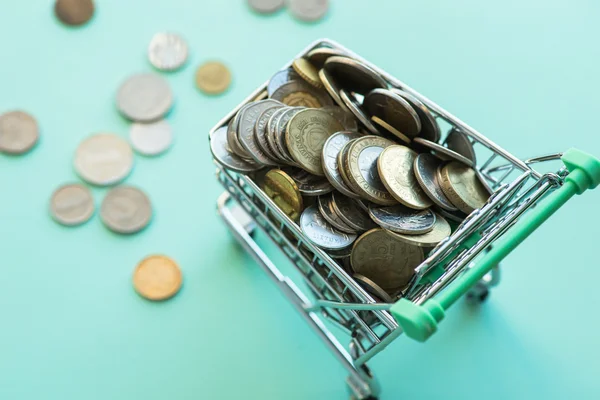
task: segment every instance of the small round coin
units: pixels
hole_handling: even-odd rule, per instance
[[[354,274],[352,277],[370,294],[375,297],[375,299],[385,303],[393,303],[394,301],[390,295],[378,285],[370,279],[363,275],[359,274]]]
[[[153,255],[146,258],[139,263],[136,268],[133,275],[133,284],[134,288],[139,295],[149,300],[156,301],[166,300],[174,296],[180,290],[182,283],[182,274],[176,262],[167,256],[161,255]]]
[[[171,127],[166,120],[162,120],[152,123],[135,123],[130,126],[130,140],[133,148],[140,154],[148,156],[155,156],[164,152],[170,148],[173,138]]]
[[[388,234],[382,228],[376,228],[365,233],[356,240],[353,247],[351,257],[351,264],[354,272],[365,276],[370,279],[387,292],[393,292],[406,286],[414,274],[415,268],[423,261],[424,257],[422,249],[396,239]]]
[[[432,230],[434,226],[436,218],[435,214],[430,210],[414,210],[401,205],[394,205],[396,206],[378,207],[371,206],[369,209],[369,214],[375,223],[385,229],[399,233],[416,235],[426,233]]]
[[[273,93],[280,87],[286,83],[293,81],[299,80],[303,79],[294,71],[292,67],[279,71],[272,76],[267,85],[267,92],[269,97],[272,97]]]
[[[249,7],[260,14],[271,14],[277,11],[282,8],[285,4],[285,0],[247,0]]]
[[[123,185],[124,186],[118,186],[108,191],[102,202],[100,210],[100,216],[102,221],[107,228],[116,233],[123,234],[131,234],[136,233],[142,230],[150,223],[152,216],[152,208],[150,200],[144,192],[137,188]]]
[[[227,127],[221,127],[212,134],[210,138],[210,146],[211,152],[216,161],[223,166],[236,172],[247,173],[255,171],[263,167],[262,166],[251,161],[245,160],[227,150]]]
[[[299,112],[289,121],[285,136],[287,147],[293,159],[305,170],[315,175],[324,176],[322,165],[322,153],[324,144],[328,137],[337,132],[344,130],[343,126],[334,118],[325,111],[317,109],[307,109]]]
[[[403,134],[410,137],[415,137],[421,130],[421,122],[417,113],[409,103],[397,94],[387,89],[374,89],[365,96],[363,103],[364,109],[372,116],[376,116],[390,125]]]
[[[473,161],[456,152],[437,143],[421,138],[417,137],[412,141],[416,144],[424,146],[432,150],[436,156],[444,160],[448,161],[452,161],[452,160],[460,162],[470,167],[474,165]]]
[[[396,200],[408,207],[420,210],[430,207],[433,204],[431,200],[422,189],[415,176],[414,167],[414,161],[418,154],[407,147],[399,145],[394,145],[387,148],[380,154],[377,164],[379,175],[384,185]]]
[[[95,211],[94,199],[89,189],[80,184],[66,184],[55,190],[51,197],[50,204],[50,212],[53,219],[60,224],[67,226],[75,226],[80,225],[88,221],[93,215]]]
[[[363,232],[377,227],[370,218],[367,212],[361,208],[358,202],[348,197],[344,196],[339,193],[333,192],[330,204],[332,210],[341,220],[344,223],[355,231]]]
[[[135,74],[123,82],[118,91],[117,96],[117,107],[122,114],[127,118],[133,121],[140,122],[152,122],[161,119],[168,113],[172,106],[173,100],[172,93],[167,81],[159,75],[152,73]]]
[[[338,250],[346,248],[352,244],[356,239],[357,235],[345,233],[336,229],[328,223],[318,210],[316,206],[310,206],[303,211],[300,220],[300,227],[310,241],[318,247],[329,250]]]
[[[441,169],[441,188],[455,206],[464,213],[469,214],[475,210],[484,206],[490,195],[480,180],[474,169],[458,162],[451,162]]]
[[[330,193],[325,195],[319,196],[317,201],[319,210],[325,219],[333,226],[337,229],[343,232],[354,234],[358,232],[352,228],[342,221],[335,211],[334,213],[331,203],[332,201],[332,194]]]
[[[133,167],[134,158],[132,150],[129,144],[123,139],[113,134],[107,133],[101,133],[90,136],[80,143],[76,151],[74,161],[74,167],[77,173],[82,179],[91,184],[101,186],[106,186],[113,185],[125,179],[130,173]]]
[[[414,171],[416,179],[423,190],[434,203],[439,207],[449,211],[456,211],[457,209],[444,193],[440,185],[437,171],[442,165],[442,161],[434,155],[427,153],[422,153],[417,156],[414,161]]]
[[[186,42],[179,34],[168,32],[161,32],[154,35],[151,40],[148,49],[148,57],[151,64],[156,68],[162,71],[173,71],[178,69],[184,65],[188,57],[188,47]]]
[[[221,94],[227,90],[231,83],[231,74],[228,68],[222,63],[218,61],[209,61],[199,66],[196,71],[195,78],[196,85],[198,89],[207,94],[214,95]]]
[[[285,83],[274,91],[270,98],[274,100],[277,100],[289,106],[296,107],[319,108],[324,106],[333,105],[333,102],[327,93],[310,85],[304,81],[294,80]]]
[[[263,190],[284,214],[294,221],[298,220],[303,209],[303,200],[300,192],[294,180],[281,170],[277,169],[272,169],[265,176],[263,184]]]
[[[228,125],[227,134],[227,141],[228,147],[233,153],[242,158],[246,160],[251,159],[252,161],[252,156],[244,149],[239,140],[238,136],[239,124],[241,116],[246,108],[247,108],[254,103],[247,103],[239,108],[236,114],[231,120]]]
[[[370,67],[356,60],[347,57],[339,56],[334,56],[327,59],[324,65],[324,67],[331,75],[340,86],[342,88],[347,91],[359,93],[365,95],[371,91],[379,88],[383,89],[388,87],[387,82],[375,71]]]
[[[355,197],[358,195],[352,191],[344,181],[340,173],[338,161],[338,156],[343,146],[347,143],[354,139],[361,137],[362,135],[355,132],[343,131],[331,135],[325,142],[323,146],[322,159],[322,166],[325,176],[336,189],[343,194],[350,197]]]
[[[55,16],[63,23],[72,26],[79,26],[84,24],[92,18],[95,9],[93,0],[56,0],[54,8]]]
[[[427,107],[413,95],[401,90],[392,87],[391,91],[405,99],[413,108],[416,112],[421,123],[421,130],[419,134],[420,137],[434,142],[438,142],[440,138],[441,134],[440,128],[435,118]]]
[[[329,0],[289,0],[289,4],[290,10],[293,16],[300,20],[307,22],[314,22],[319,20],[325,16],[328,10],[329,6]]]
[[[257,137],[255,134],[255,128],[262,113],[271,108],[283,105],[277,101],[270,99],[260,100],[249,104],[249,106],[244,108],[240,111],[241,115],[239,119],[239,124],[237,130],[237,136],[241,145],[257,163],[264,165],[270,165],[274,166],[278,164],[262,150],[258,143]]]
[[[293,61],[292,66],[295,71],[308,83],[313,86],[317,88],[322,88],[323,84],[320,79],[317,70],[309,61],[304,58],[298,58]]]
[[[22,111],[11,111],[0,115],[0,152],[17,155],[26,153],[33,148],[39,139],[39,130],[38,125],[34,117],[27,113]]]
[[[476,162],[476,155],[473,146],[470,141],[467,135],[461,131],[460,131],[455,128],[453,128],[446,138],[446,144],[447,148],[469,159],[475,164]]]
[[[412,235],[402,234],[387,230],[385,232],[398,240],[414,246],[429,248],[435,247],[443,240],[450,236],[451,232],[451,228],[448,222],[440,215],[436,214],[435,223],[432,230],[424,234],[418,235]]]

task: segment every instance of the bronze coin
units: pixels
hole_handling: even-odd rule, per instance
[[[377,116],[405,135],[411,137],[415,137],[421,130],[421,122],[417,113],[409,103],[397,94],[387,89],[375,89],[367,94],[364,99],[363,104],[364,109],[372,116]]]
[[[175,295],[181,287],[182,283],[182,274],[177,264],[170,257],[159,255],[154,255],[146,258],[139,263],[134,272],[133,279],[133,284],[136,291],[143,297],[149,300],[158,301],[169,299]]]
[[[93,0],[57,0],[55,3],[54,11],[57,18],[63,23],[70,26],[79,26],[84,24],[92,18],[95,9]]]
[[[339,56],[332,56],[325,62],[324,67],[333,77],[345,91],[360,93],[364,95],[373,90],[379,88],[387,88],[387,83],[379,74],[370,67],[356,60],[347,57]]]

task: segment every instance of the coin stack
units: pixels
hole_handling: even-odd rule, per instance
[[[470,213],[484,205],[491,193],[475,168],[475,152],[467,135],[454,127],[441,143],[441,130],[433,113],[413,95],[390,85],[380,74],[362,62],[334,48],[320,46],[294,62],[290,68],[277,72],[267,84],[266,99],[245,104],[226,126],[215,131],[211,138],[211,151],[216,161],[229,170],[245,174],[268,168],[257,182],[283,213],[298,224],[308,240],[345,265],[350,264],[348,272],[379,301],[390,302],[401,295],[428,252],[452,233],[447,218],[459,224]]]

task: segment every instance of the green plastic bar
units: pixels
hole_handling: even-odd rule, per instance
[[[494,243],[492,249],[478,261],[476,265],[431,299],[419,306],[403,298],[391,307],[392,314],[407,335],[418,341],[424,341],[437,331],[437,324],[444,318],[446,310],[475,285],[493,268],[532,233],[555,212],[576,194],[581,194],[588,189],[593,189],[600,184],[600,160],[576,149],[571,149],[564,153],[562,160],[571,173],[566,177],[563,186],[553,192],[537,206],[531,210],[504,235]]]

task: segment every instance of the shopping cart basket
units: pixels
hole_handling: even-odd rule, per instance
[[[447,309],[463,295],[473,301],[483,301],[499,279],[498,263],[573,196],[594,188],[600,183],[600,161],[580,151],[572,149],[562,153],[521,161],[454,116],[400,81],[333,41],[324,39],[310,44],[298,57],[304,56],[312,49],[323,46],[338,49],[363,62],[379,73],[392,86],[411,93],[429,108],[440,125],[457,129],[467,134],[477,154],[477,168],[494,193],[483,207],[470,214],[451,235],[437,246],[418,267],[403,297],[393,304],[381,304],[352,279],[340,264],[306,238],[296,223],[283,213],[250,177],[231,171],[217,163],[217,177],[226,190],[218,201],[218,212],[240,243],[274,281],[349,372],[347,383],[354,397],[361,399],[376,398],[379,393],[379,386],[365,363],[403,333],[415,340],[424,341],[435,332]],[[282,273],[253,238],[255,227],[261,228],[284,253],[302,277],[295,281]],[[216,125],[209,134],[226,125],[242,106],[249,102],[266,98],[266,82]],[[347,334],[347,346],[332,333],[326,321],[334,324]],[[544,173],[541,168],[559,164],[556,168]]]

